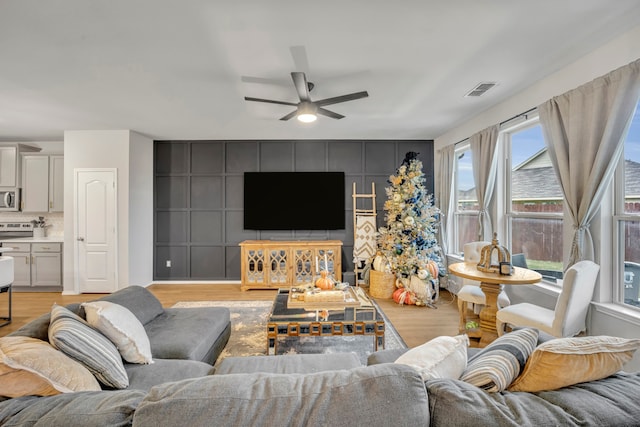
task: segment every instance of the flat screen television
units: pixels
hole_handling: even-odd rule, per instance
[[[343,172],[244,172],[244,229],[251,230],[336,230],[345,228],[345,176]]]

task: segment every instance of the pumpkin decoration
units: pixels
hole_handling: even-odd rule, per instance
[[[411,292],[404,288],[397,288],[392,295],[393,301],[400,305],[406,304],[409,305],[416,305],[416,299],[415,295]]]
[[[427,265],[427,268],[431,275],[434,279],[438,277],[439,271],[438,266],[436,262],[432,260],[430,260]]]
[[[389,265],[387,260],[379,251],[374,258],[372,264],[372,266],[375,271],[386,272],[387,272],[389,268],[388,267]]]
[[[398,304],[400,304],[400,300],[405,290],[402,288],[398,288],[393,292],[392,296],[393,300]]]
[[[417,301],[416,297],[414,293],[409,291],[406,291],[405,295],[404,304],[411,305],[415,305]]]
[[[326,271],[321,271],[320,275],[322,276],[316,280],[315,285],[318,288],[322,290],[330,290],[334,288],[334,283],[332,279],[328,276],[328,272]]]

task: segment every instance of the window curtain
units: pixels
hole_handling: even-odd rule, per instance
[[[440,229],[440,243],[443,249],[444,254],[448,253],[449,242],[451,237],[448,232],[450,223],[451,201],[453,174],[455,154],[455,146],[451,145],[443,148],[440,152],[440,156],[438,192],[437,196],[439,208],[441,212]]]
[[[623,148],[623,142],[640,94],[640,59],[606,75],[562,95],[552,98],[538,107],[541,122],[551,161],[562,188],[573,225],[573,240],[567,268],[579,261],[585,259],[594,260],[593,240],[589,228],[592,220],[599,208],[604,191],[610,183]]]
[[[492,224],[489,212],[489,206],[494,190],[497,168],[497,158],[496,153],[499,130],[499,125],[495,125],[474,134],[470,138],[470,146],[472,154],[472,168],[479,208],[479,212],[478,219],[479,223],[478,240],[492,240]]]

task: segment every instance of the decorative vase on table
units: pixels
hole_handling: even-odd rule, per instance
[[[417,157],[418,153],[409,152],[394,174],[387,179],[390,186],[385,189],[388,198],[384,205],[386,226],[379,229],[377,242],[379,250],[388,260],[391,271],[397,276],[396,286],[402,287],[404,295],[403,302],[415,300],[416,305],[431,306],[437,301],[439,293],[439,273],[444,271],[441,265],[440,249],[436,237],[437,226],[440,213],[439,209],[433,205],[433,199],[424,186],[425,179],[422,170],[422,163]]]

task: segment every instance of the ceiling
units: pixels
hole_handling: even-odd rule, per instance
[[[442,134],[634,27],[640,20],[639,0],[454,0],[351,0],[345,1],[205,0],[0,0],[0,141],[62,140],[64,130],[131,129],[155,139],[431,139]],[[315,87],[310,96],[315,100],[366,90],[370,97],[331,106],[331,110],[347,116],[340,121],[321,116],[314,124],[278,120],[293,109],[289,106],[245,102],[243,96],[298,102],[290,75],[291,71],[306,71]],[[467,98],[463,95],[483,81],[499,83],[480,98]]]

